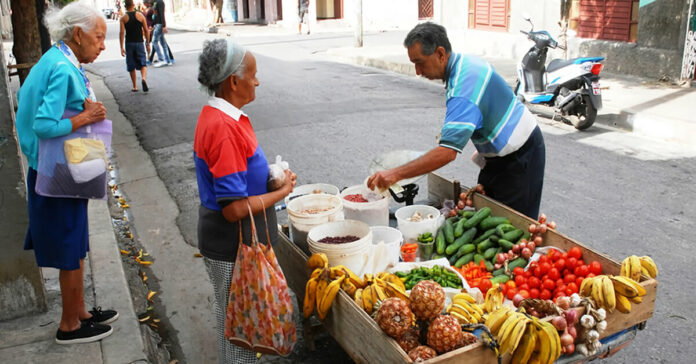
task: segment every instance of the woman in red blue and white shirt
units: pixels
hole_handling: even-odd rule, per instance
[[[199,210],[198,232],[199,248],[203,256],[215,292],[219,363],[238,363],[255,362],[256,357],[254,352],[233,345],[224,337],[225,309],[229,294],[230,281],[238,247],[240,221],[242,227],[243,241],[251,241],[250,219],[247,204],[251,206],[258,232],[269,231],[270,242],[265,233],[258,234],[261,243],[273,245],[277,239],[277,225],[274,204],[289,194],[295,185],[296,175],[287,169],[284,184],[276,190],[270,192],[267,187],[269,166],[263,151],[257,140],[250,119],[241,108],[255,99],[255,89],[259,84],[256,75],[256,61],[254,55],[230,40],[217,39],[205,42],[199,61],[198,81],[210,95],[209,103],[201,109],[196,128],[194,142],[194,159],[201,204]],[[263,218],[264,208],[268,221]]]

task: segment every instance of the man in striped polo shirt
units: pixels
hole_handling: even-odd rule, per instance
[[[377,172],[368,179],[368,186],[385,188],[401,180],[431,172],[454,160],[470,139],[477,151],[472,158],[481,168],[477,183],[484,185],[487,195],[534,219],[538,217],[543,181],[545,162],[545,147],[543,137],[535,118],[524,105],[520,103],[502,77],[485,61],[476,57],[453,53],[444,27],[430,22],[418,25],[408,33],[404,43],[417,74],[432,80],[440,79],[445,82],[447,110],[438,146],[418,159],[396,168]]]

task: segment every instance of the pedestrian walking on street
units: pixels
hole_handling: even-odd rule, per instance
[[[135,6],[133,0],[125,0],[124,3],[126,9],[126,13],[120,20],[120,32],[119,37],[121,49],[121,55],[126,57],[127,70],[130,75],[132,83],[132,91],[137,92],[136,70],[141,71],[141,84],[144,92],[148,92],[149,88],[147,83],[146,50],[150,51],[149,33],[145,17],[142,13],[135,11]],[[146,40],[146,46],[142,45],[144,40]],[[125,40],[125,49],[124,46],[124,38]]]
[[[173,58],[171,56],[169,47],[164,36],[167,32],[165,14],[165,5],[163,0],[155,0],[153,7],[154,11],[153,24],[154,24],[153,31],[153,47],[155,50],[160,61],[153,66],[156,68],[173,65]]]
[[[105,48],[106,23],[101,12],[83,2],[72,2],[62,9],[50,8],[44,18],[52,39],[56,42],[33,67],[18,93],[18,108],[16,116],[16,128],[22,151],[27,159],[29,169],[26,177],[29,223],[24,249],[33,249],[38,266],[58,268],[62,303],[62,314],[55,341],[60,344],[84,343],[99,340],[110,335],[114,331],[108,324],[118,318],[118,312],[111,310],[103,310],[99,307],[87,312],[84,300],[84,260],[89,249],[89,236],[87,214],[88,199],[44,197],[35,192],[39,154],[39,140],[64,136],[84,126],[103,120],[106,115],[106,110],[102,103],[97,101],[82,64],[93,62]],[[68,118],[63,115],[77,111],[77,115]]]
[[[198,241],[215,294],[215,312],[217,320],[218,352],[219,363],[255,363],[256,353],[232,344],[225,337],[225,320],[231,280],[239,244],[251,241],[251,223],[248,206],[255,217],[257,231],[268,230],[269,235],[258,233],[259,241],[264,244],[274,244],[277,239],[277,220],[274,205],[290,193],[295,185],[296,175],[287,169],[285,183],[278,190],[268,191],[269,165],[255,134],[251,121],[241,108],[255,99],[255,89],[259,84],[256,75],[256,61],[254,55],[230,40],[218,39],[205,42],[199,60],[198,80],[211,97],[202,109],[197,122],[194,140],[194,156],[200,201],[198,227]],[[240,227],[244,236],[240,242]],[[263,218],[264,210],[268,220]]]
[[[148,29],[148,36],[149,34],[148,43],[152,44],[154,29],[154,17],[153,0],[145,0],[144,4],[146,8],[144,13]],[[153,59],[156,52],[153,45],[148,52],[147,66],[153,64]]]
[[[302,24],[304,23],[307,28],[307,33],[309,36],[310,32],[308,15],[309,11],[309,0],[298,0],[298,14],[299,16],[298,33],[302,35]]]
[[[452,52],[445,28],[429,21],[418,25],[411,30],[405,39],[404,43],[417,74],[432,80],[441,80],[445,82],[447,111],[439,140],[439,146],[432,149],[420,158],[399,167],[375,173],[368,180],[368,187],[387,188],[400,180],[417,176],[433,171],[453,161],[470,139],[477,151],[472,158],[481,169],[477,182],[483,185],[488,196],[536,220],[538,216],[542,192],[545,162],[545,146],[542,134],[535,117],[515,96],[503,78],[485,61],[479,58]]]

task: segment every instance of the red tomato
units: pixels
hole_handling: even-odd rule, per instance
[[[539,297],[541,299],[547,300],[550,299],[552,296],[551,291],[547,290],[548,289],[544,289],[540,292]]]
[[[582,255],[582,250],[578,247],[572,247],[568,252],[568,256],[571,257],[573,257],[577,259],[580,259]]]
[[[521,286],[521,285],[526,283],[527,279],[522,275],[516,275],[515,278],[515,282],[517,286]]]
[[[559,251],[553,248],[549,249],[546,256],[552,259],[554,258],[552,258],[556,252],[557,254],[558,252]]]
[[[563,292],[568,296],[572,295],[574,293],[572,289],[568,286]]]
[[[517,293],[517,289],[515,288],[508,288],[506,295],[507,298],[511,300],[512,300]]]
[[[529,278],[533,276],[533,272],[530,270],[528,270],[524,272],[524,274],[525,278]]]
[[[567,260],[569,256],[568,253],[562,253],[561,258],[561,259],[566,260]]]
[[[557,288],[565,285],[565,283],[562,278],[560,279],[558,279],[555,283],[555,284]]]
[[[572,271],[566,268],[562,270],[562,272],[561,276],[564,277],[572,273]]]
[[[541,275],[544,275],[548,273],[551,268],[552,267],[550,263],[546,262],[539,264],[539,268],[541,272]]]
[[[576,267],[577,259],[573,257],[569,257],[566,261],[565,268],[571,270],[571,271]]]
[[[553,254],[551,260],[555,262],[562,258],[562,253],[556,250]]]
[[[583,259],[578,259],[576,263],[576,267],[580,266],[585,265],[585,263]]]
[[[565,259],[560,259],[556,261],[555,260],[554,266],[559,272],[563,270],[565,267]]]
[[[524,275],[524,269],[520,267],[515,267],[513,270],[513,274],[516,276],[520,275]]]
[[[596,274],[595,274],[591,272],[592,273],[590,273],[584,278],[592,278],[596,276]]]
[[[479,288],[481,291],[482,292],[488,292],[489,289],[492,288],[492,284],[490,280],[491,279],[482,279],[480,283],[479,284]]]
[[[548,290],[552,290],[556,287],[556,283],[549,279],[548,279],[544,281],[543,280],[542,286],[543,288]]]
[[[567,286],[564,282],[564,284],[558,285],[557,284],[555,292],[565,292],[567,288]]]
[[[560,278],[560,273],[558,269],[554,268],[550,269],[548,274],[548,278],[555,281],[556,280]]]
[[[541,286],[541,282],[542,282],[539,278],[535,277],[531,277],[527,282],[530,288],[540,288]]]
[[[559,297],[564,297],[567,295],[564,292],[560,291],[559,291],[554,294],[554,303],[556,298],[557,299]]]
[[[502,288],[502,292],[504,296],[506,295],[508,288],[505,284],[502,284],[500,287]]]
[[[589,266],[589,271],[595,275],[599,275],[602,274],[602,268],[601,263],[600,263],[597,261],[592,261]]]
[[[549,260],[548,256],[544,255],[542,255],[540,256],[538,261],[540,265],[543,263],[547,263]]]
[[[524,290],[529,291],[530,288],[528,284],[527,283],[523,283],[525,284],[520,285],[517,287],[519,291]]]
[[[585,279],[582,277],[577,277],[575,282],[578,288],[579,286],[580,288],[582,281]]]
[[[567,274],[569,275],[565,275],[563,279],[564,283],[569,284],[567,283],[575,282],[576,276],[573,274]]]
[[[505,283],[505,285],[506,285],[508,289],[513,288],[513,289],[516,288],[516,285],[514,281],[510,280]]]
[[[530,292],[529,294],[528,290],[522,289],[521,288],[518,292],[521,296],[525,298],[525,299],[530,298]]]
[[[531,288],[529,292],[530,296],[530,298],[535,299],[539,298],[540,294],[540,293],[539,289],[535,288]]]
[[[574,282],[568,283],[567,290],[570,290],[570,294],[568,294],[569,296],[573,293],[577,293],[578,291],[578,285]]]
[[[574,271],[575,275],[579,277],[586,277],[589,272],[589,267],[585,265],[581,265],[581,266],[576,267]]]
[[[529,270],[534,270],[539,265],[538,261],[533,261],[529,263],[528,271]]]
[[[534,276],[539,277],[541,277],[543,275],[540,267],[537,266],[537,267],[533,269],[533,272]]]

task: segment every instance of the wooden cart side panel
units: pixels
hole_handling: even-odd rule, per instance
[[[366,312],[359,308],[348,294],[341,290],[336,297],[327,316],[323,321],[323,325],[327,330],[340,344],[356,363],[411,363],[410,359],[394,340],[382,332],[379,326]]]
[[[632,304],[632,311],[628,314],[624,314],[617,311],[617,310],[607,315],[607,329],[601,337],[609,336],[609,335],[634,326],[639,323],[646,321],[653,316],[657,291],[658,281],[654,279],[648,279],[648,280],[641,282],[641,286],[646,289],[646,293],[641,304]]]
[[[288,237],[279,230],[278,237],[278,241],[273,248],[279,263],[282,269],[289,287],[295,292],[301,307],[305,292],[305,285],[311,273],[307,267],[307,257],[295,244],[290,241]]]
[[[465,363],[488,364],[497,364],[497,357],[493,351],[480,342],[439,355],[436,357],[423,362],[423,364],[458,364]],[[502,363],[510,362],[504,357]]]

